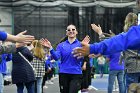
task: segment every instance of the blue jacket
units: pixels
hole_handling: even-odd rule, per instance
[[[129,32],[123,33],[122,33],[113,37],[109,39],[107,39],[103,41],[98,43],[90,44],[90,54],[95,53],[93,54],[98,54],[98,53],[107,55],[110,54],[118,52],[124,51],[128,49],[132,49],[133,51],[133,49],[138,50],[140,49],[140,25],[136,26],[132,26],[128,31]]]
[[[121,53],[119,52],[120,53],[115,53],[111,55],[107,55],[106,57],[110,59],[109,66],[110,71],[113,70],[124,70],[124,60],[121,65],[120,62],[119,64],[120,60]]]
[[[52,50],[50,52],[52,56],[55,60],[59,60],[60,58],[61,62],[59,66],[61,68],[59,69],[59,73],[76,74],[82,74],[81,65],[82,59],[77,59],[77,58],[73,56],[72,51],[73,49],[77,47],[81,47],[81,43],[76,39],[71,45],[68,40],[67,40],[63,42],[58,45],[56,51]]]
[[[0,66],[0,73],[5,74],[6,74],[7,66],[6,67],[6,62],[12,60],[12,54],[2,54],[1,56],[0,54],[1,59]]]
[[[0,40],[5,41],[7,38],[7,33],[6,32],[0,31]]]
[[[45,63],[45,69],[47,70],[49,67],[52,68],[51,60],[51,56],[48,56],[48,58]]]

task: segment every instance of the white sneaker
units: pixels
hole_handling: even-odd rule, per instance
[[[115,88],[117,89],[113,89],[113,91],[119,91],[119,88]]]
[[[45,89],[49,87],[45,85],[45,86],[42,87],[45,88]]]

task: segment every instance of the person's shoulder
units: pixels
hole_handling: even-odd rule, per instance
[[[131,26],[130,29],[140,29],[140,25],[136,25],[138,26]]]
[[[62,45],[66,44],[67,41],[64,41],[60,43],[59,42],[58,46],[62,46]]]

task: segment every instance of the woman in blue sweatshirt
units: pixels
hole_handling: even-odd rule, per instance
[[[52,48],[51,44],[47,39],[43,41],[42,39],[42,44],[45,46],[50,48],[50,52],[53,57],[55,60],[59,60],[59,59],[61,60],[59,72],[59,78],[60,92],[63,93],[78,93],[78,89],[79,91],[81,86],[82,74],[81,65],[82,59],[78,59],[73,56],[72,54],[72,50],[77,47],[81,47],[81,45],[80,41],[77,40],[76,36],[78,33],[75,26],[74,25],[70,25],[67,27],[66,34],[68,37],[69,38],[65,41],[59,44],[58,45],[56,49],[56,51]]]
[[[115,53],[110,55],[105,56],[107,57],[107,61],[109,61],[109,71],[108,86],[108,93],[112,93],[113,91],[113,87],[116,76],[117,77],[119,88],[119,93],[125,93],[124,78],[124,62],[121,62],[120,64],[120,59],[119,59],[121,55],[120,51],[119,53]]]
[[[12,58],[12,54],[4,54],[0,55],[0,93],[3,93],[4,85],[4,77],[3,77],[6,73],[7,68],[6,63],[6,62],[11,60]]]

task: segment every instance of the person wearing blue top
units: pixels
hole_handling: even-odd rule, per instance
[[[6,63],[6,62],[11,60],[12,58],[12,54],[4,54],[0,55],[0,93],[3,93],[4,85],[4,77],[3,77],[6,73],[7,68]]]
[[[3,93],[4,85],[4,76],[6,73],[7,68],[6,63],[8,61],[12,60],[12,54],[4,54],[0,55],[0,93]],[[1,40],[0,43],[1,44],[3,44]]]
[[[120,60],[121,53],[119,52],[120,53],[115,53],[111,55],[107,55],[106,58],[107,56],[107,60],[109,63],[109,71],[108,86],[108,93],[112,93],[113,91],[113,87],[116,76],[117,77],[119,88],[119,93],[125,93],[124,78],[124,61],[123,63],[122,61],[120,65]]]
[[[7,53],[12,53],[16,52],[16,48],[23,46],[26,44],[31,43],[32,40],[34,40],[34,36],[28,35],[23,35],[28,31],[24,31],[15,36],[7,33],[3,31],[0,31],[0,40],[3,41],[7,40],[8,41],[17,42],[21,42],[19,43],[7,45],[5,46],[0,44],[0,54]]]
[[[106,39],[98,43],[90,44],[82,43],[82,47],[80,48],[75,48],[73,51],[74,56],[79,58],[83,56],[85,56],[91,54],[111,54],[127,50],[127,49],[138,50],[140,49],[140,25],[136,26],[129,27],[131,28],[127,31],[129,32],[122,33],[118,35],[112,37],[108,39]],[[96,25],[94,30],[98,30],[99,27],[97,26]]]
[[[33,39],[34,41],[34,36],[28,35],[24,35],[27,31],[20,32],[20,33],[16,35],[12,35],[7,33],[3,31],[0,31],[0,40],[5,41],[5,40],[15,42],[21,42],[19,43],[24,42],[28,43],[31,42]]]
[[[74,25],[70,25],[67,27],[66,34],[68,37],[69,38],[65,41],[59,44],[58,45],[56,49],[56,51],[52,48],[51,44],[47,39],[41,40],[42,44],[43,45],[49,48],[50,48],[50,52],[53,57],[55,60],[59,60],[60,58],[61,62],[59,66],[60,67],[59,72],[59,76],[60,92],[63,93],[78,93],[78,89],[79,91],[81,87],[82,76],[81,61],[82,63],[83,59],[78,59],[73,56],[72,51],[73,49],[77,47],[81,47],[81,45],[80,41],[77,40],[76,36],[78,33],[75,26]]]
[[[114,36],[113,37],[102,41],[102,42],[91,44],[82,43],[82,47],[81,48],[77,48],[73,50],[73,52],[74,56],[79,58],[90,54],[107,54],[111,53],[110,54],[119,52],[127,50],[127,49],[138,50],[140,49],[140,25],[136,26],[133,26],[128,29],[128,32],[122,33],[118,35]],[[91,25],[95,25],[91,27],[93,28],[92,29],[96,32],[98,32],[100,29],[100,27],[99,27],[94,24]],[[140,9],[140,0],[136,0],[136,3]],[[102,33],[99,35],[102,36]]]

